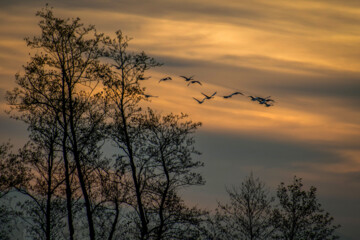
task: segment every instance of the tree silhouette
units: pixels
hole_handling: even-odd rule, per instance
[[[123,36],[121,31],[118,31],[115,39],[108,39],[107,44],[109,48],[106,55],[115,62],[113,65],[115,70],[105,76],[104,84],[105,88],[106,96],[109,100],[112,107],[111,116],[113,123],[111,124],[109,133],[111,138],[122,152],[127,156],[136,199],[136,208],[139,215],[141,227],[141,239],[148,238],[148,225],[141,195],[141,177],[138,168],[142,166],[136,166],[136,145],[141,145],[141,129],[133,125],[133,120],[142,111],[138,105],[139,101],[145,97],[143,89],[139,86],[139,80],[144,78],[144,72],[152,67],[160,66],[154,59],[150,58],[143,53],[139,54],[128,54],[126,51],[129,39]]]
[[[231,189],[226,189],[230,198],[230,203],[224,205],[220,203],[219,204],[215,218],[215,222],[217,225],[218,230],[215,239],[248,239],[252,240],[259,239],[270,239],[274,231],[274,228],[272,222],[272,207],[271,205],[275,198],[270,197],[269,193],[264,184],[259,178],[254,179],[252,172],[251,175],[244,180],[238,188],[234,187]]]
[[[45,113],[36,115],[27,115],[26,121],[29,125],[30,136],[30,140],[19,152],[17,156],[23,167],[26,168],[29,176],[27,181],[22,183],[20,186],[15,186],[16,190],[25,195],[27,200],[21,204],[22,211],[22,217],[28,224],[29,233],[36,239],[57,239],[61,234],[62,228],[66,225],[63,220],[66,215],[66,204],[62,197],[64,189],[64,168],[61,157],[61,144],[58,143],[61,132],[56,123],[56,119],[52,119],[52,116]]]
[[[284,239],[288,240],[305,239],[321,240],[328,239],[338,239],[334,232],[339,226],[332,224],[333,218],[326,212],[322,208],[316,197],[316,188],[312,186],[308,191],[304,190],[303,189],[302,179],[295,176],[291,185],[285,186],[284,182],[278,186],[277,195],[279,202],[279,207],[275,211],[275,221],[277,229],[277,233],[275,239]]]
[[[191,158],[191,154],[197,154],[193,147],[194,141],[190,136],[200,124],[185,120],[185,115],[178,116],[172,114],[165,116],[160,116],[150,109],[146,111],[141,109],[140,102],[148,99],[149,94],[145,93],[145,89],[141,87],[141,80],[145,78],[146,71],[154,67],[161,66],[152,58],[148,57],[145,53],[135,54],[127,52],[128,40],[119,30],[115,39],[107,39],[108,50],[105,55],[113,60],[113,71],[104,76],[105,96],[109,101],[110,117],[109,136],[118,148],[119,156],[116,165],[117,172],[122,172],[132,180],[127,182],[133,190],[130,194],[130,203],[135,209],[133,222],[140,232],[139,239],[170,239],[175,236],[174,231],[177,222],[183,223],[193,221],[200,212],[186,207],[177,193],[180,188],[192,185],[203,184],[200,175],[192,172],[196,168],[203,165],[199,162],[194,162]]]
[[[289,240],[312,239],[316,240],[325,239],[339,239],[333,232],[341,226],[331,224],[333,219],[330,215],[322,209],[316,198],[316,188],[312,186],[308,192],[302,189],[303,186],[301,178],[294,177],[293,184],[286,186],[282,182],[278,187],[277,194],[279,205],[275,208],[271,205],[275,198],[269,197],[268,191],[263,183],[258,178],[254,180],[252,173],[241,185],[239,188],[228,189],[227,191],[230,197],[230,203],[224,205],[219,203],[215,216],[209,218],[203,229],[203,239],[274,239]]]
[[[186,114],[159,114],[150,108],[144,109],[144,105],[153,97],[140,83],[150,78],[147,74],[148,70],[162,65],[143,52],[131,53],[127,50],[129,39],[118,30],[114,39],[97,33],[94,26],[84,26],[79,19],[64,19],[55,17],[51,8],[46,7],[36,14],[41,18],[39,24],[41,35],[26,39],[27,46],[36,50],[24,68],[24,72],[16,75],[17,88],[7,94],[11,117],[27,123],[30,141],[16,154],[12,153],[10,144],[0,144],[0,199],[6,197],[13,189],[27,196],[26,200],[19,204],[22,217],[26,223],[28,235],[36,239],[77,239],[81,238],[98,239],[158,239],[336,239],[332,232],[338,227],[331,224],[333,220],[317,203],[314,186],[308,192],[302,190],[301,179],[294,178],[294,183],[286,187],[282,182],[278,189],[279,206],[274,212],[271,205],[273,201],[263,183],[251,175],[237,188],[227,189],[231,203],[223,205],[219,203],[216,215],[212,218],[204,211],[186,206],[179,191],[187,187],[205,184],[201,175],[196,170],[204,164],[192,158],[199,154],[194,147],[194,134],[201,123],[191,121]],[[13,213],[0,206],[0,225],[0,238],[7,238],[8,225],[3,225]],[[252,101],[272,107],[273,99],[250,96]],[[112,157],[101,155],[109,142],[115,146],[116,155]],[[201,100],[194,98],[200,104],[215,97],[216,91],[212,95],[202,94],[205,98]],[[201,83],[191,77],[179,76],[190,84]],[[156,81],[156,83],[172,80],[169,76]],[[229,98],[242,92],[235,92],[222,98]]]
[[[13,90],[8,96],[9,104],[22,115],[18,118],[28,123],[36,116],[46,114],[48,118],[56,120],[54,123],[60,132],[56,141],[61,147],[65,175],[68,221],[70,239],[73,239],[74,231],[72,208],[72,195],[71,180],[73,173],[71,166],[75,166],[76,172],[86,211],[90,239],[95,240],[95,231],[92,213],[91,190],[91,183],[87,181],[87,176],[90,167],[97,164],[99,152],[99,143],[104,137],[103,121],[105,117],[106,108],[101,103],[101,95],[95,93],[96,87],[101,81],[99,75],[105,69],[105,65],[100,63],[99,58],[102,54],[101,43],[103,38],[101,34],[97,34],[93,26],[85,27],[80,23],[78,19],[66,20],[54,17],[52,10],[47,7],[36,14],[43,19],[38,23],[42,34],[31,39],[26,39],[27,45],[38,50],[24,68],[24,75],[16,74],[16,81],[19,87]]]
[[[198,216],[202,215],[201,211],[186,207],[179,196],[178,191],[183,188],[194,185],[200,185],[204,183],[200,174],[193,171],[203,165],[201,162],[192,160],[192,154],[199,154],[193,147],[194,141],[192,135],[200,124],[186,120],[187,115],[175,115],[171,114],[163,116],[158,115],[149,109],[147,114],[138,119],[138,124],[143,127],[142,133],[144,137],[141,153],[144,154],[145,163],[141,174],[147,177],[142,179],[144,187],[142,191],[142,196],[145,201],[145,208],[150,228],[149,229],[150,235],[152,239],[175,239],[179,236],[185,236],[185,231],[190,232],[191,228],[191,224],[195,225]],[[184,228],[187,224],[188,228]]]
[[[190,226],[201,212],[196,209],[187,208],[178,194],[178,190],[187,186],[203,184],[202,176],[192,171],[203,164],[192,160],[191,155],[197,154],[193,147],[194,142],[191,136],[200,124],[185,120],[186,116],[168,115],[162,117],[151,110],[143,111],[139,106],[140,101],[148,99],[150,95],[140,85],[140,81],[147,79],[144,75],[146,70],[161,65],[142,52],[138,54],[127,53],[128,39],[118,30],[115,40],[97,33],[93,26],[85,27],[81,24],[79,19],[63,19],[55,17],[51,9],[47,7],[36,14],[42,19],[39,24],[42,34],[26,41],[28,46],[37,50],[30,60],[24,67],[24,73],[16,75],[17,88],[7,94],[13,117],[28,124],[31,141],[16,156],[32,177],[19,188],[13,184],[4,187],[4,191],[13,187],[31,199],[21,206],[27,217],[31,219],[29,231],[35,238],[53,239],[57,237],[55,217],[61,226],[62,193],[66,194],[67,224],[70,239],[83,234],[78,220],[85,212],[89,239],[104,238],[112,239],[122,232],[132,239],[138,235],[140,239],[169,239],[179,235],[178,228],[185,234],[185,225]],[[119,149],[118,159],[102,159],[101,154],[102,145],[107,138],[111,139]],[[121,216],[121,206],[124,202],[133,207],[135,211],[127,210],[127,214]],[[118,231],[118,227],[126,225],[130,222],[135,232]],[[75,210],[75,204],[84,206],[84,210]],[[108,228],[103,223],[110,223]],[[12,170],[6,166],[6,171]]]

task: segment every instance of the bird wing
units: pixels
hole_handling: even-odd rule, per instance
[[[207,98],[211,97],[201,92],[201,94],[205,96]]]
[[[203,103],[203,100],[201,101],[193,97],[193,99],[197,101],[199,104]]]
[[[189,82],[188,86],[191,82],[191,84],[197,83],[201,85],[202,85],[200,81],[194,80],[190,82]]]
[[[161,78],[159,81],[159,82],[163,81],[172,80],[172,78],[170,77],[163,77],[165,78]]]
[[[185,81],[189,81],[192,80],[192,79],[194,76],[189,77],[183,76],[179,76],[185,79]]]
[[[229,98],[233,96],[234,95],[240,94],[243,95],[243,93],[239,92],[235,92],[231,94],[226,96],[222,96],[225,98]],[[249,97],[250,97],[250,96],[249,95]]]
[[[259,97],[255,97],[250,95],[251,96],[247,96],[250,97],[252,101],[258,101],[261,99]]]

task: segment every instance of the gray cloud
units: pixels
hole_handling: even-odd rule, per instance
[[[328,4],[333,8],[309,8],[297,9],[291,6],[274,2],[269,3],[265,1],[243,2],[234,3],[233,1],[226,2],[196,0],[198,1],[170,1],[166,0],[138,1],[123,0],[119,1],[109,1],[105,2],[97,0],[85,0],[74,1],[66,0],[61,2],[55,1],[34,0],[36,1],[15,0],[17,1],[1,1],[0,6],[4,8],[24,6],[44,6],[47,1],[57,7],[67,8],[71,6],[72,9],[90,9],[103,10],[121,13],[127,13],[156,18],[166,18],[192,21],[192,20],[224,22],[257,28],[262,28],[266,26],[267,30],[283,32],[300,32],[302,26],[330,31],[336,28],[337,30],[350,32],[353,30],[341,27],[344,25],[350,25],[355,26],[360,24],[360,19],[357,15],[342,11],[336,7],[341,6],[356,7],[360,6],[356,1],[347,1],[340,4],[335,1],[331,4],[327,1],[322,2]],[[293,24],[298,27],[290,27],[281,24],[284,22],[288,22]],[[309,4],[313,3],[309,0]]]
[[[333,145],[329,145],[326,143],[320,143],[290,142],[286,140],[280,141],[267,138],[222,133],[206,132],[200,131],[197,135],[197,145],[200,151],[204,153],[201,158],[205,163],[205,168],[203,171],[207,184],[201,189],[189,190],[187,194],[196,197],[210,206],[216,206],[216,202],[214,198],[221,201],[224,201],[225,186],[240,184],[243,178],[251,173],[249,171],[254,171],[255,176],[259,176],[261,180],[267,182],[273,193],[275,192],[277,184],[283,181],[287,184],[291,184],[291,176],[298,175],[296,176],[305,178],[303,180],[306,187],[313,185],[318,188],[318,196],[319,200],[327,211],[335,218],[336,223],[343,226],[339,231],[343,239],[353,239],[360,234],[360,230],[356,227],[360,222],[358,215],[359,208],[357,203],[360,199],[360,192],[354,190],[360,188],[360,172],[344,173],[330,173],[313,169],[305,163],[325,165],[343,162],[347,160],[333,152],[334,148],[348,148],[348,144],[340,143]],[[300,173],[313,174],[320,180],[312,181]],[[299,167],[296,163],[302,163]],[[356,146],[352,146],[357,150]]]
[[[287,140],[278,140],[263,138],[259,136],[255,137],[250,135],[236,135],[220,134],[205,132],[200,132],[197,137],[199,144],[199,149],[205,152],[206,156],[211,156],[211,160],[219,162],[224,161],[237,165],[260,165],[269,168],[287,167],[286,168],[295,167],[294,163],[319,163],[321,164],[336,163],[343,161],[340,157],[335,155],[331,151],[326,151],[321,147],[317,146],[312,143],[291,142]]]
[[[341,225],[341,228],[337,231],[341,234],[341,239],[348,240],[355,240],[360,233],[360,229],[358,227],[360,224],[360,218],[358,217],[360,212],[360,204],[359,206],[360,196],[359,191],[353,191],[360,188],[360,172],[352,172],[350,173],[323,174],[323,181],[316,184],[318,191],[318,196],[323,206],[331,215],[335,217],[335,222]]]
[[[360,104],[360,82],[358,79],[350,78],[347,79],[340,76],[337,77],[340,77],[333,82],[334,78],[329,77],[329,84],[317,81],[306,83],[297,82],[296,84],[288,85],[289,86],[283,85],[270,86],[268,87],[292,94],[300,95],[305,96],[311,96],[333,98],[337,98],[342,102],[346,101],[346,104],[350,104],[351,106],[356,107]]]
[[[86,17],[85,24],[95,24],[99,31],[113,31],[120,27],[127,35],[128,31],[137,38],[143,32],[147,33],[146,25],[147,18],[176,20],[203,23],[229,24],[289,36],[291,40],[306,39],[304,46],[300,41],[294,48],[301,44],[301,51],[318,52],[329,58],[345,59],[346,64],[351,64],[358,56],[357,40],[345,41],[336,38],[338,34],[348,37],[357,36],[360,17],[342,8],[360,8],[360,1],[356,0],[343,1],[331,0],[316,1],[322,7],[295,10],[288,6],[276,5],[276,1],[190,1],[151,0],[152,1],[124,0],[117,1],[81,0],[77,1],[13,0],[14,1],[0,1],[1,24],[0,29],[4,35],[0,38],[12,41],[34,33],[38,19],[33,14],[48,2],[55,7],[55,13],[79,15]],[[201,170],[206,178],[207,185],[190,192],[188,196],[198,202],[214,202],[225,195],[224,185],[239,183],[252,169],[266,181],[277,183],[290,175],[306,172],[312,177],[316,176],[319,180],[308,183],[319,187],[319,197],[324,200],[325,206],[343,226],[342,235],[348,234],[351,240],[360,235],[358,211],[360,173],[356,171],[348,173],[332,173],[310,168],[311,164],[326,165],[346,163],[350,160],[333,152],[336,150],[359,150],[359,142],[356,137],[346,140],[338,139],[333,142],[306,142],[277,138],[277,140],[262,136],[258,132],[253,135],[230,135],[224,132],[214,133],[201,131],[196,135],[198,148],[204,153],[201,158],[207,165]],[[155,70],[165,74],[182,75],[196,75],[196,79],[216,86],[245,90],[248,94],[271,95],[277,100],[277,104],[308,113],[321,113],[327,116],[340,119],[340,124],[348,118],[357,126],[356,117],[360,109],[360,93],[359,72],[333,70],[324,66],[298,61],[289,61],[258,55],[250,55],[238,56],[226,54],[215,59],[195,60],[157,54],[165,50],[171,53],[173,49],[181,49],[190,43],[191,50],[200,48],[207,44],[207,37],[196,33],[189,36],[180,32],[172,39],[167,39],[162,45],[155,41],[130,42],[131,49],[139,49],[144,50],[166,65]],[[6,91],[11,89],[9,82],[13,82],[13,75],[26,61],[18,47],[0,46],[2,68],[7,72],[0,73],[0,104]],[[0,138],[2,142],[10,138],[19,144],[27,140],[26,125],[0,114]],[[126,15],[113,19],[105,14],[133,14],[133,17]],[[99,12],[99,17],[86,16],[87,10]],[[343,112],[328,109],[333,106],[339,107]],[[277,135],[277,129],[271,129],[273,135]],[[316,105],[318,99],[323,101],[320,105]],[[300,100],[309,100],[306,105]],[[301,3],[315,3],[309,0]],[[20,22],[23,28],[17,28]],[[346,111],[347,117],[341,115]]]
[[[0,114],[0,142],[5,142],[10,139],[16,148],[20,147],[27,141],[27,137],[28,135],[26,130],[27,126],[23,123],[22,122],[11,119],[7,116],[5,116],[2,114]]]
[[[207,61],[185,59],[167,56],[156,56],[155,54],[154,58],[165,64],[163,69],[170,69],[177,73],[184,72],[201,73],[200,77],[211,83],[220,84],[226,87],[233,87],[237,88],[243,86],[254,88],[256,87],[259,91],[266,91],[280,95],[291,96],[302,96],[325,97],[339,99],[345,108],[348,103],[351,107],[358,108],[360,101],[360,83],[358,73],[333,70],[322,66],[316,66],[301,62],[297,62],[281,60],[260,56],[231,56],[225,55],[222,59],[233,60],[233,65],[227,61],[222,63]],[[255,66],[256,61],[260,67],[278,67],[284,71],[276,70],[269,70],[252,67],[247,67],[248,64]],[[226,81],[219,81],[218,76],[221,76]],[[296,72],[286,72],[287,69]],[[234,65],[239,64],[239,66]]]

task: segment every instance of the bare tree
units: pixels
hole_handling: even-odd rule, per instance
[[[150,58],[143,53],[139,54],[130,54],[126,52],[129,39],[125,37],[118,30],[116,39],[108,39],[108,43],[109,49],[107,55],[114,61],[113,65],[116,70],[111,75],[107,75],[104,82],[106,93],[112,107],[111,117],[113,121],[109,132],[111,138],[124,155],[126,155],[127,161],[122,163],[130,168],[130,175],[133,186],[137,212],[140,219],[141,239],[146,239],[148,236],[148,225],[141,195],[142,184],[141,179],[142,177],[139,172],[142,166],[137,165],[136,152],[141,144],[141,129],[136,127],[132,120],[140,113],[141,109],[138,105],[139,101],[144,98],[144,91],[139,84],[139,79],[143,78],[145,71],[151,68],[159,65],[154,59]],[[120,162],[124,159],[119,158]],[[121,166],[122,162],[117,165]]]
[[[216,228],[214,239],[249,239],[253,240],[258,239],[270,239],[274,231],[274,228],[272,222],[272,207],[271,205],[275,198],[270,197],[269,193],[264,184],[259,178],[254,179],[252,172],[251,175],[243,181],[240,187],[234,187],[230,189],[227,189],[230,199],[230,203],[224,205],[219,203],[216,211],[215,220]]]
[[[333,220],[329,213],[325,212],[318,201],[316,195],[316,188],[312,186],[308,191],[304,190],[303,189],[302,179],[295,176],[291,185],[285,186],[284,182],[278,186],[277,195],[279,202],[279,207],[275,212],[276,226],[278,230],[275,239],[295,240],[306,239],[318,240],[337,239],[339,238],[334,234],[334,231],[341,226],[332,224]]]
[[[39,51],[32,57],[30,61],[24,68],[25,72],[23,75],[17,74],[16,80],[19,87],[8,94],[8,99],[11,106],[21,114],[21,119],[26,121],[27,117],[41,114],[45,114],[54,120],[60,132],[57,140],[61,146],[62,158],[64,167],[70,240],[74,238],[74,229],[72,207],[73,198],[71,184],[72,166],[75,166],[76,174],[84,202],[90,239],[95,240],[95,231],[92,213],[91,184],[87,179],[87,174],[98,164],[100,143],[104,138],[104,123],[106,108],[102,101],[101,94],[96,92],[101,81],[100,74],[106,70],[106,65],[100,63],[99,59],[102,55],[101,45],[103,36],[95,31],[93,26],[85,27],[80,23],[79,19],[65,20],[54,16],[52,10],[47,7],[36,14],[42,18],[39,24],[42,34],[31,39],[26,39],[27,45]]]
[[[106,56],[112,59],[114,71],[105,76],[104,82],[106,95],[109,100],[111,108],[111,123],[109,129],[109,136],[119,150],[116,166],[117,172],[123,172],[127,179],[131,179],[129,192],[128,203],[135,208],[135,213],[129,214],[130,219],[135,216],[131,221],[134,229],[139,229],[138,239],[173,239],[180,236],[170,232],[177,228],[181,229],[179,224],[194,221],[200,212],[195,209],[188,209],[178,195],[178,190],[183,187],[202,184],[203,180],[199,174],[192,171],[203,164],[199,162],[193,161],[190,155],[197,154],[193,147],[194,141],[191,136],[200,124],[189,121],[182,121],[187,117],[183,115],[179,116],[171,114],[162,117],[150,110],[146,111],[141,109],[140,102],[147,99],[148,94],[145,94],[145,89],[141,87],[141,81],[146,78],[146,70],[161,65],[143,53],[138,54],[128,53],[127,48],[129,39],[118,30],[116,39],[107,39],[109,48]],[[134,230],[135,236],[138,231]]]
[[[17,191],[27,196],[28,200],[21,204],[23,211],[23,217],[28,224],[29,233],[36,239],[59,239],[65,225],[63,220],[66,215],[66,210],[62,194],[64,187],[64,169],[61,156],[61,145],[58,143],[60,131],[54,119],[50,116],[46,114],[39,114],[37,115],[31,115],[27,116],[27,122],[29,123],[30,137],[31,140],[26,144],[24,148],[19,151],[18,156],[23,165],[27,167],[29,173],[31,173],[31,177],[28,182],[19,187],[16,187]]]
[[[118,31],[114,40],[97,33],[93,26],[86,27],[81,24],[79,19],[62,19],[54,16],[52,9],[46,7],[36,14],[42,19],[39,23],[41,35],[26,39],[27,45],[36,51],[24,67],[24,72],[16,75],[17,88],[7,94],[8,102],[12,109],[12,117],[28,123],[31,141],[17,156],[31,178],[20,187],[15,187],[32,200],[22,206],[32,222],[30,231],[36,239],[57,239],[56,229],[62,226],[64,199],[66,200],[66,224],[68,228],[69,239],[73,240],[79,233],[84,234],[93,240],[102,238],[113,239],[119,236],[132,239],[136,234],[141,239],[175,239],[181,236],[191,239],[197,231],[198,217],[202,212],[195,208],[188,208],[179,195],[178,190],[188,186],[205,183],[195,169],[202,166],[201,162],[193,161],[192,156],[199,153],[193,148],[194,142],[192,135],[200,124],[186,120],[187,115],[172,115],[160,116],[151,110],[145,111],[140,108],[140,101],[150,99],[139,82],[148,78],[144,75],[148,69],[161,65],[144,53],[135,54],[126,52],[129,40]],[[107,136],[116,144],[119,153],[116,159],[104,159],[101,154],[102,146]],[[88,235],[78,226],[82,221],[75,221],[84,213]],[[75,211],[75,202],[84,206],[83,211]],[[105,63],[100,60],[105,57],[111,59],[112,63]],[[127,225],[133,226],[132,230],[127,231]],[[127,208],[122,209],[123,202],[127,204]],[[3,185],[3,189],[7,190],[11,187]],[[5,171],[12,171],[9,165]],[[15,182],[9,178],[8,182]]]
[[[198,225],[199,217],[204,213],[194,208],[191,209],[185,206],[179,195],[179,190],[192,185],[202,185],[204,182],[200,174],[194,171],[203,165],[201,162],[192,160],[192,154],[199,154],[193,146],[194,142],[192,135],[201,124],[187,120],[187,114],[177,115],[171,114],[162,116],[148,109],[147,113],[143,114],[141,118],[136,121],[142,129],[143,141],[140,149],[142,165],[141,171],[143,188],[142,195],[148,221],[150,238],[155,239],[177,239],[179,236],[186,237],[185,230],[189,236],[193,226]]]

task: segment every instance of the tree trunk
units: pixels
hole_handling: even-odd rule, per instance
[[[67,148],[66,144],[67,144],[68,133],[68,129],[66,115],[66,105],[65,86],[65,82],[63,77],[62,82],[62,104],[63,128],[63,134],[62,147],[64,164],[65,172],[66,194],[67,203],[68,219],[69,234],[70,240],[74,240],[74,228],[73,224],[72,207],[72,194],[70,181],[69,166],[68,158],[67,153]]]
[[[80,157],[80,154],[78,150],[78,146],[76,133],[74,121],[74,114],[72,96],[72,92],[71,85],[72,84],[68,83],[69,105],[70,115],[69,120],[72,139],[73,154],[77,170],[80,186],[83,194],[87,216],[89,231],[89,235],[91,240],[95,240],[95,231],[92,214],[91,208],[91,204],[87,190],[85,180],[83,174]]]

